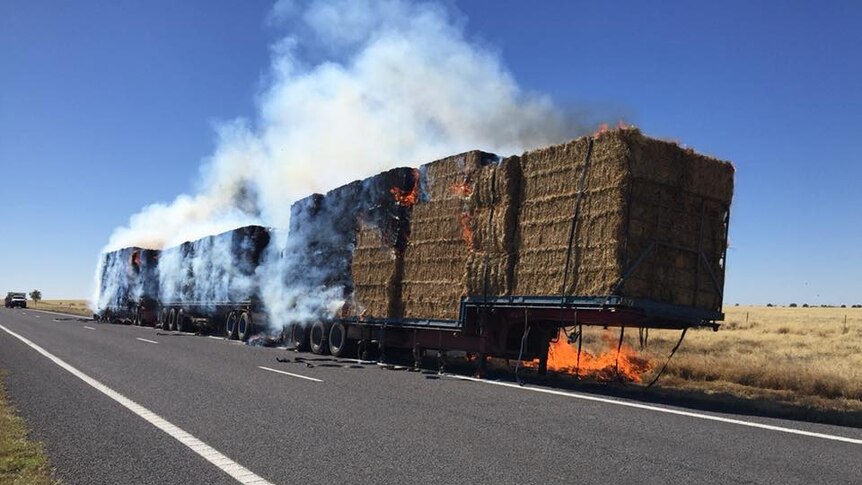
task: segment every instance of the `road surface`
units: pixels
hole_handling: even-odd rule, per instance
[[[277,362],[277,358],[301,355],[280,349],[251,347],[227,341],[139,327],[104,324],[46,312],[0,309],[0,369],[6,370],[9,396],[36,438],[44,443],[59,478],[68,484],[136,483],[187,484],[283,483],[288,484],[375,483],[603,483],[862,483],[862,429],[709,412],[533,386],[519,387],[422,372],[383,370],[378,365],[306,355],[313,364]]]

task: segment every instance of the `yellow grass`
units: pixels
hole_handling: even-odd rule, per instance
[[[41,444],[28,440],[24,424],[20,417],[16,416],[6,398],[4,385],[2,381],[4,376],[0,370],[0,483],[6,484],[37,485],[57,483],[50,476],[50,466]]]
[[[89,317],[92,317],[93,313],[87,300],[43,300],[37,303],[36,303],[31,300],[27,300],[28,307],[34,309],[66,313]]]
[[[685,340],[660,381],[663,387],[703,390],[831,410],[862,411],[862,308],[793,308],[733,307],[725,309],[725,321],[718,333],[707,330],[690,331]],[[652,331],[646,353],[662,364],[678,337],[678,332]]]

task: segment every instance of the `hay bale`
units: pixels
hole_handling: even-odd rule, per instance
[[[507,253],[495,253],[473,252],[468,256],[464,276],[467,295],[480,297],[487,296],[491,297],[506,295],[510,291],[514,267],[514,256]]]
[[[403,270],[403,255],[392,246],[391,240],[387,240],[377,225],[360,222],[351,268],[351,272],[354,291],[351,308],[354,316],[362,318],[401,318],[403,314],[401,299],[401,274]]]
[[[418,172],[411,168],[396,168],[361,181],[361,186],[353,205],[359,209],[356,214],[354,246],[351,251],[350,278],[352,283],[351,314],[362,318],[381,318],[398,319],[403,317],[401,282],[403,273],[403,252],[408,240],[413,199],[418,199],[419,191]]]
[[[457,319],[461,298],[470,295],[483,295],[485,291],[485,277],[488,273],[488,295],[504,295],[510,292],[514,262],[513,250],[520,172],[519,159],[514,157],[501,162],[496,156],[481,152],[470,152],[423,165],[420,169],[422,196],[413,210],[410,239],[405,252],[403,292],[405,318],[428,319]]]
[[[588,143],[587,137],[524,154],[521,161],[522,179],[517,240],[517,263],[514,293],[520,295],[559,295],[608,296],[612,291],[622,295],[714,310],[720,309],[721,297],[697,256],[698,249],[704,252],[710,269],[723,287],[723,259],[726,231],[724,221],[731,200],[733,187],[733,167],[728,163],[700,155],[671,143],[647,138],[634,128],[605,132],[595,140],[581,204],[577,232],[570,255],[570,274],[563,275],[576,197]],[[627,270],[651,246],[650,254],[621,287],[616,287]]]
[[[493,155],[474,151],[431,162],[420,167],[421,197],[412,210],[410,238],[404,253],[404,277],[403,281],[404,317],[412,319],[455,319],[458,315],[458,303],[465,292],[463,269],[472,246],[465,230],[469,228],[465,218],[469,213],[469,201],[473,192],[474,176],[483,165],[494,159]]]

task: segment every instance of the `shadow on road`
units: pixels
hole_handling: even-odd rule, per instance
[[[550,373],[546,376],[538,376],[534,369],[520,368],[519,375],[525,386],[537,386],[595,396],[630,400],[642,403],[676,407],[691,411],[712,412],[744,416],[773,418],[862,428],[862,412],[825,410],[812,407],[761,399],[747,398],[722,392],[680,389],[661,387],[661,381],[650,389],[639,383],[611,382],[601,382],[589,379],[577,379],[573,376]],[[378,368],[393,371],[414,371],[412,358],[401,354],[387,355],[386,365],[371,361],[360,361],[287,351],[287,357],[278,357],[278,361],[284,363],[304,364],[308,367],[338,367],[352,369]],[[517,383],[513,365],[507,366],[504,361],[490,361],[485,379]],[[473,376],[477,365],[465,358],[457,357],[446,360],[445,373]],[[437,357],[426,357],[418,371],[426,380],[440,380]]]

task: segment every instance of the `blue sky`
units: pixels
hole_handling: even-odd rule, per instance
[[[469,40],[497,53],[522,89],[549,95],[555,103],[586,123],[626,119],[650,135],[675,139],[702,152],[733,161],[737,169],[725,303],[862,303],[862,207],[860,155],[854,138],[862,131],[860,2],[697,2],[550,2],[478,1],[447,3],[465,27]],[[170,201],[180,193],[195,191],[202,161],[214,152],[217,141],[214,125],[239,117],[254,119],[262,89],[270,72],[270,48],[286,31],[271,20],[269,1],[48,2],[11,0],[0,4],[0,200],[4,215],[0,231],[0,291],[41,289],[46,298],[89,297],[96,256],[115,228],[148,203]]]

